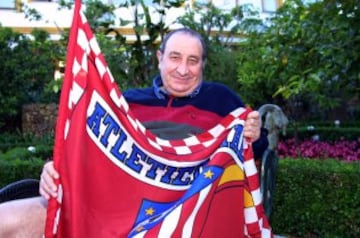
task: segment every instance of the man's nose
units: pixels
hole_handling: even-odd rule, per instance
[[[181,75],[186,75],[189,71],[188,67],[186,63],[187,62],[182,62],[178,65],[177,70],[177,72]]]

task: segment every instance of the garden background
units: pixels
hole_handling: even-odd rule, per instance
[[[327,0],[306,4],[299,0],[287,0],[270,19],[262,19],[252,5],[242,5],[226,12],[219,9],[210,3],[187,9],[185,15],[177,19],[178,23],[201,32],[208,44],[208,60],[204,76],[206,80],[222,82],[236,91],[254,110],[266,103],[278,104],[289,118],[286,135],[282,135],[275,154],[279,157],[275,194],[270,220],[275,234],[285,234],[291,237],[360,237],[360,57],[360,0]],[[38,178],[43,164],[52,154],[54,126],[65,61],[68,30],[64,31],[59,41],[52,41],[47,32],[39,30],[32,31],[32,38],[0,26],[0,186],[24,178]],[[87,3],[86,14],[95,33],[112,73],[123,91],[131,87],[148,87],[157,71],[156,52],[160,40],[169,29],[161,20],[155,24],[151,19],[153,15],[142,1],[129,1],[127,7],[136,6],[143,11],[134,14],[135,41],[129,42],[113,25],[115,17],[112,13],[117,6],[104,4],[94,0]],[[183,1],[164,1],[156,10],[158,15],[164,16],[168,8],[181,6]],[[27,9],[29,16],[35,19],[42,18],[32,9]],[[71,7],[70,3],[60,0],[62,7]],[[121,21],[122,26],[129,25],[129,21]],[[145,40],[141,37],[145,34],[149,37]]]

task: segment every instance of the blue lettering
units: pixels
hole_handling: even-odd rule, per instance
[[[221,145],[221,147],[228,147],[232,149],[236,154],[238,158],[243,158],[242,153],[242,147],[243,149],[241,142],[242,144],[242,131],[243,127],[239,125],[238,125],[234,127],[235,132],[233,137],[232,141],[228,141],[224,140]]]
[[[121,130],[118,138],[115,144],[111,149],[110,152],[120,161],[124,162],[125,158],[126,158],[127,154],[125,151],[121,153],[120,154],[120,149],[124,142],[127,138],[127,135]]]
[[[145,153],[142,151],[134,144],[132,147],[132,151],[129,157],[125,162],[126,166],[127,165],[133,170],[139,173],[141,170],[143,166],[142,165],[138,163],[139,159],[145,161],[146,157],[147,157]]]
[[[155,179],[157,174],[156,175],[156,171],[159,170],[157,169],[164,170],[165,166],[166,165],[162,164],[155,160],[149,157],[147,161],[147,164],[151,165],[151,168],[147,171],[146,176],[150,178]]]
[[[92,129],[93,133],[98,137],[100,132],[99,130],[102,117],[106,114],[106,111],[101,106],[99,103],[96,103],[95,108],[91,116],[89,118],[88,116],[87,122],[88,126]]]
[[[176,173],[177,168],[169,166],[166,167],[166,172],[162,177],[160,181],[167,184],[170,184],[172,179],[171,176],[172,176],[175,171]]]
[[[194,178],[192,178],[189,175],[193,173],[194,169],[194,167],[187,167],[185,168],[180,168],[178,169],[178,173],[176,177],[172,183],[176,185],[185,185],[191,183]],[[183,178],[185,177],[186,172],[187,174],[187,178]]]
[[[100,142],[106,147],[108,146],[108,139],[111,133],[117,134],[118,133],[120,128],[118,124],[116,124],[116,122],[111,116],[107,115],[104,120],[103,123],[103,124],[107,126],[105,131],[101,138]]]

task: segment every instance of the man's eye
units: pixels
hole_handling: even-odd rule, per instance
[[[190,59],[192,60],[189,60],[189,62],[191,65],[195,65],[198,64],[198,60],[194,59]]]
[[[170,59],[173,60],[177,60],[181,57],[175,56],[171,56]]]

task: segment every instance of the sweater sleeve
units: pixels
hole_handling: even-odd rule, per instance
[[[253,144],[253,148],[254,158],[257,159],[261,159],[262,156],[264,152],[268,147],[269,144],[268,141],[267,137],[268,133],[267,129],[263,128],[261,128],[260,138],[256,141]]]

